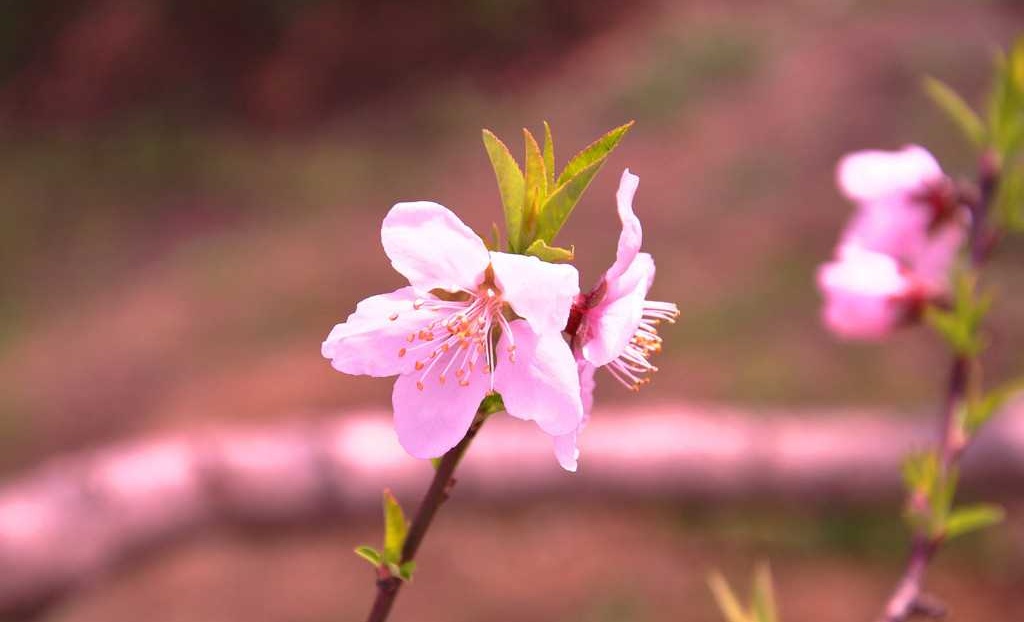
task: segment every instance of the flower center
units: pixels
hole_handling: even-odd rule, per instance
[[[660,352],[662,348],[662,339],[658,336],[657,327],[663,320],[673,324],[680,313],[675,303],[645,300],[641,320],[626,347],[620,355],[606,366],[610,373],[622,384],[632,391],[637,391],[651,381],[649,375],[659,370],[649,360],[652,355]]]
[[[490,382],[493,390],[493,371],[495,367],[497,336],[503,332],[508,336],[508,351],[510,363],[515,361],[515,348],[508,322],[503,313],[505,304],[500,293],[495,287],[485,284],[476,292],[464,292],[458,300],[444,300],[439,298],[417,299],[412,306],[415,310],[424,309],[436,312],[436,317],[418,331],[409,334],[405,340],[411,345],[398,349],[398,357],[412,356],[416,358],[414,369],[419,375],[416,385],[421,392],[433,378],[441,385],[453,378],[461,387],[469,387],[472,374],[491,375]]]

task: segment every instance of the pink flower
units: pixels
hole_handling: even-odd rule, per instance
[[[837,251],[837,259],[818,270],[818,284],[826,299],[822,317],[826,326],[841,337],[852,339],[881,339],[897,327],[915,321],[926,304],[947,294],[950,273],[965,235],[963,212],[953,186],[930,153],[918,146],[908,146],[898,151],[861,151],[843,157],[837,168],[837,182],[844,195],[857,204],[857,211],[844,232]]]
[[[962,229],[962,223],[958,222],[961,210],[956,198],[954,186],[928,151],[916,145],[909,145],[898,151],[865,150],[846,155],[837,165],[837,183],[843,194],[859,207],[844,234],[843,242],[854,242],[865,248],[887,254],[903,262],[912,262],[927,249],[933,233],[945,228]]]
[[[393,392],[394,421],[399,441],[409,454],[419,458],[439,457],[458,443],[466,433],[484,396],[493,391],[501,392],[508,414],[536,422],[543,431],[556,437],[576,429],[583,415],[579,379],[575,360],[561,333],[579,289],[577,270],[571,266],[546,263],[532,257],[488,251],[479,237],[448,209],[431,201],[395,204],[384,220],[381,232],[383,246],[395,269],[409,280],[410,286],[363,300],[345,322],[335,326],[322,345],[322,353],[339,372],[376,376],[398,376]]]
[[[593,377],[596,367],[605,367],[623,386],[635,391],[650,381],[649,375],[658,370],[650,361],[650,356],[661,350],[662,339],[658,336],[657,327],[661,321],[674,322],[679,313],[676,304],[645,299],[656,275],[654,262],[650,254],[640,252],[642,241],[642,227],[631,206],[640,179],[626,169],[622,175],[616,197],[618,212],[622,225],[615,261],[590,293],[578,297],[566,330],[572,337],[573,348],[578,359],[585,413],[581,428],[589,415],[594,383]],[[577,432],[556,439],[555,450],[561,464],[574,466],[578,452],[575,447]]]
[[[887,335],[897,326],[907,320],[914,305],[914,286],[912,280],[902,273],[898,263],[888,255],[865,249],[855,243],[845,243],[837,250],[838,259],[819,268],[818,283],[826,299],[822,318],[827,327],[841,337],[851,339],[879,339]]]

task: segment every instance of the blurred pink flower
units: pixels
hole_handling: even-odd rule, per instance
[[[661,321],[674,322],[680,313],[674,303],[646,300],[655,275],[655,264],[650,254],[640,252],[642,241],[642,227],[631,206],[640,178],[626,169],[622,175],[616,196],[618,212],[622,225],[615,261],[592,291],[578,297],[567,330],[572,337],[573,348],[580,363],[580,374],[585,414],[581,429],[589,415],[594,385],[593,375],[596,367],[604,367],[622,384],[634,391],[650,381],[648,374],[658,371],[648,358],[661,350],[662,339],[658,336],[657,327]],[[556,454],[564,467],[574,466],[578,452],[575,447],[577,431],[556,440]]]
[[[953,185],[931,154],[921,147],[912,145],[897,151],[862,150],[845,156],[837,166],[837,183],[842,193],[857,204],[857,210],[842,236],[835,259],[818,270],[818,286],[826,298],[823,318],[825,325],[840,337],[852,339],[881,339],[898,326],[915,321],[927,302],[943,297],[948,291],[951,271],[965,236],[964,216]]]
[[[843,157],[837,167],[837,183],[842,193],[857,205],[858,209],[843,235],[843,242],[854,242],[867,249],[887,254],[902,262],[912,262],[926,250],[933,233],[946,228],[961,229],[960,212],[954,186],[931,154],[920,146],[910,145],[896,151],[864,150]]]
[[[913,283],[901,271],[899,264],[890,256],[863,248],[855,243],[845,243],[839,247],[836,260],[820,267],[817,275],[819,287],[825,297],[823,319],[827,327],[841,337],[851,339],[880,339],[887,335],[907,318],[913,296]]]
[[[466,433],[484,396],[493,391],[501,392],[508,414],[536,422],[543,431],[556,437],[574,431],[584,416],[577,365],[571,350],[561,334],[578,291],[578,273],[573,266],[545,263],[533,257],[488,251],[479,237],[448,209],[431,201],[395,204],[384,220],[381,233],[382,244],[395,269],[409,280],[410,286],[363,300],[347,320],[335,326],[322,345],[322,355],[331,360],[334,368],[345,373],[378,376],[399,375],[393,390],[394,423],[401,445],[412,455],[419,458],[439,457],[458,443]]]

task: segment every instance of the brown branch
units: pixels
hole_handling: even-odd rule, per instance
[[[441,504],[447,500],[455,483],[454,471],[488,415],[478,415],[462,440],[444,455],[438,464],[432,481],[421,502],[407,534],[403,547],[399,566],[403,565],[414,560],[417,552]],[[386,566],[378,568],[377,594],[366,622],[384,622],[389,614],[403,582],[402,578],[393,576]]]

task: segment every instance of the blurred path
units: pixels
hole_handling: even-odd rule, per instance
[[[417,499],[430,475],[425,463],[410,459],[397,444],[387,415],[368,411],[316,422],[196,430],[130,442],[53,459],[0,487],[0,615],[36,610],[123,562],[173,542],[176,537],[221,523],[284,525],[378,512],[380,490],[387,485],[403,499]],[[461,468],[456,493],[461,503],[470,500],[512,505],[542,495],[596,495],[621,499],[635,498],[736,500],[757,497],[850,502],[898,497],[900,462],[905,453],[928,442],[927,420],[910,420],[860,412],[752,413],[725,408],[679,407],[646,412],[599,412],[583,437],[581,469],[576,475],[560,471],[551,455],[548,439],[533,427],[500,415],[488,422]],[[964,463],[967,486],[997,487],[1006,494],[1024,484],[1024,405],[1018,403],[987,429]]]

